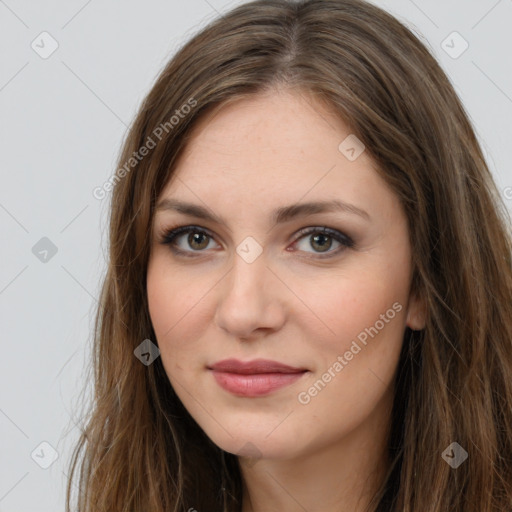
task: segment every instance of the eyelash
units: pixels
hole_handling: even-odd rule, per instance
[[[333,251],[329,251],[326,253],[316,253],[320,255],[312,257],[316,259],[323,259],[332,257],[344,251],[345,249],[354,247],[354,241],[348,236],[337,230],[325,227],[307,227],[298,231],[298,238],[295,239],[294,244],[308,235],[317,234],[322,234],[334,239],[340,243],[341,247]],[[210,238],[214,238],[208,231],[198,226],[190,225],[180,226],[166,229],[160,237],[160,243],[164,245],[169,245],[173,253],[180,256],[189,257],[197,257],[192,253],[200,253],[205,250],[193,251],[184,251],[176,248],[174,244],[177,237],[180,235],[193,232],[205,235]]]

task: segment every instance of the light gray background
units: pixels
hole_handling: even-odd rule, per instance
[[[110,195],[101,201],[94,198],[91,191],[102,184],[114,173],[120,144],[137,108],[158,73],[179,45],[214,17],[241,3],[221,0],[142,1],[124,0],[49,0],[45,2],[0,0],[0,42],[1,46],[0,89],[0,224],[2,244],[0,275],[0,295],[2,338],[0,365],[0,512],[52,512],[64,509],[64,491],[71,448],[78,437],[76,399],[84,380],[84,366],[88,363],[92,326],[102,274],[105,268],[107,208]],[[512,0],[374,0],[416,31],[421,33],[452,80],[475,125],[490,166],[508,207],[512,211],[512,162],[511,155],[512,77],[510,52],[512,48]],[[56,254],[41,262],[31,249],[45,236],[58,248]],[[45,30],[58,42],[58,49],[45,60],[31,48],[31,44],[50,49],[50,39],[40,40]],[[470,46],[459,58],[452,58],[441,45],[449,45],[451,54],[460,53],[462,41],[449,35],[457,31]],[[40,467],[51,463],[52,449],[41,442],[49,443],[59,456],[47,469]]]

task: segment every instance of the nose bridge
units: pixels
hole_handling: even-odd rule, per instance
[[[217,305],[216,320],[219,326],[237,337],[249,337],[252,331],[261,327],[267,328],[271,327],[276,328],[284,318],[283,310],[276,302],[275,287],[270,288],[268,280],[274,278],[272,273],[267,266],[267,260],[263,251],[253,259],[254,253],[248,258],[244,257],[244,252],[240,256],[239,247],[234,257],[232,267],[223,281],[222,292]]]
[[[257,299],[261,294],[269,272],[267,265],[266,257],[262,249],[256,255],[255,248],[244,242],[237,247],[237,252],[234,257],[232,269],[228,278],[228,293],[236,299],[239,298]]]

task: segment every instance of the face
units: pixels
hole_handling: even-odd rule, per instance
[[[423,304],[410,294],[412,264],[406,219],[396,196],[378,175],[370,156],[349,138],[350,129],[311,98],[288,92],[275,92],[230,104],[200,123],[177,166],[176,171],[159,198],[147,276],[147,291],[151,318],[166,374],[186,409],[214,443],[228,452],[271,459],[298,457],[342,441],[390,404],[390,395],[406,325],[415,329],[423,328]],[[232,374],[237,369],[211,370],[215,363],[232,358],[245,362],[261,359],[282,363],[295,369],[291,374],[270,366],[249,369],[252,375]],[[283,209],[288,206],[323,202],[345,204],[342,208]],[[178,201],[198,206],[195,211],[174,207]],[[188,227],[184,232],[168,234],[175,227]]]

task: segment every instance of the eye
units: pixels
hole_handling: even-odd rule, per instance
[[[213,240],[213,236],[206,230],[197,226],[190,225],[173,228],[166,230],[161,237],[160,243],[170,245],[173,253],[187,257],[194,257],[194,253],[200,253],[209,248],[210,244]],[[307,246],[316,249],[313,254],[320,254],[319,258],[329,257],[339,253],[346,248],[352,248],[354,244],[353,240],[343,233],[337,230],[325,227],[310,227],[299,230],[300,237],[296,239],[293,245],[297,245],[300,240],[304,238]],[[335,250],[330,250],[333,244],[333,240],[340,246]],[[304,249],[300,249],[306,252],[310,252]],[[184,239],[184,235],[189,235],[185,238]],[[324,252],[326,256],[322,255]]]
[[[189,257],[194,257],[193,252],[201,252],[208,247],[209,243],[213,238],[208,232],[203,229],[196,226],[182,226],[176,228],[167,230],[162,237],[161,242],[163,244],[170,245],[172,251],[176,254],[183,255]],[[178,244],[177,242],[184,234],[188,234],[184,242],[185,246]],[[192,247],[192,251],[187,249]]]
[[[327,256],[320,256],[320,258],[329,257],[339,253],[345,249],[354,247],[354,243],[352,239],[343,233],[337,230],[325,227],[316,227],[312,228],[304,228],[299,231],[301,235],[294,244],[295,246],[300,240],[305,239],[306,247],[312,247],[318,250],[312,253],[320,254],[324,253]],[[330,250],[333,244],[333,240],[339,244],[337,250]]]

